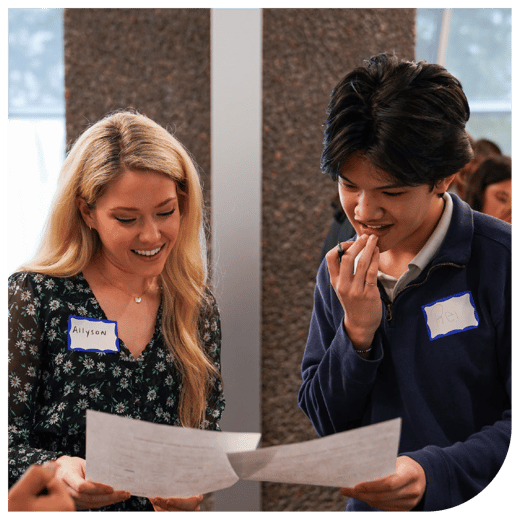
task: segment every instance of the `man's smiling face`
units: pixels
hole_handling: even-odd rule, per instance
[[[359,236],[373,234],[378,236],[378,246],[381,252],[409,253],[415,255],[427,241],[442,213],[444,206],[444,201],[439,195],[447,190],[452,177],[439,181],[434,188],[425,184],[414,186],[402,185],[388,174],[374,166],[371,162],[359,156],[354,156],[344,165],[338,178],[338,186],[341,203],[346,214]]]

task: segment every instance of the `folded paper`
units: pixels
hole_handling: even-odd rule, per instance
[[[209,431],[163,425],[87,410],[86,476],[90,480],[104,483],[138,496],[149,497],[180,497],[206,493],[230,487],[240,479],[340,487],[350,487],[360,482],[384,477],[394,472],[400,435],[401,418],[299,443],[257,448],[261,434]]]

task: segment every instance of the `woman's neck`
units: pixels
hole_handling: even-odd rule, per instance
[[[113,263],[105,255],[101,254],[92,259],[87,269],[104,285],[109,285],[119,289],[124,292],[137,296],[141,295],[148,292],[153,292],[159,289],[160,285],[157,276],[149,277],[145,277],[138,274],[129,272],[122,269]]]

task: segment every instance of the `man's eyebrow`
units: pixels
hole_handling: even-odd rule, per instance
[[[395,183],[376,187],[376,189],[383,190],[401,188],[407,187],[408,186],[402,183],[396,182]],[[356,186],[356,184],[348,179],[345,175],[339,173],[338,176],[339,177],[345,181],[353,186]]]

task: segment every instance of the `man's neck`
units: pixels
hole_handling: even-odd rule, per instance
[[[444,211],[445,205],[445,201],[441,198],[438,205],[432,207],[433,218],[431,218],[431,224],[427,229],[423,229],[420,236],[413,240],[405,247],[395,247],[380,254],[379,269],[381,272],[398,279],[408,269],[408,265],[422,249],[438,225]]]
[[[399,252],[387,251],[380,254],[379,270],[385,274],[393,277],[397,279],[405,272],[407,271],[409,263],[416,255],[408,252]]]

